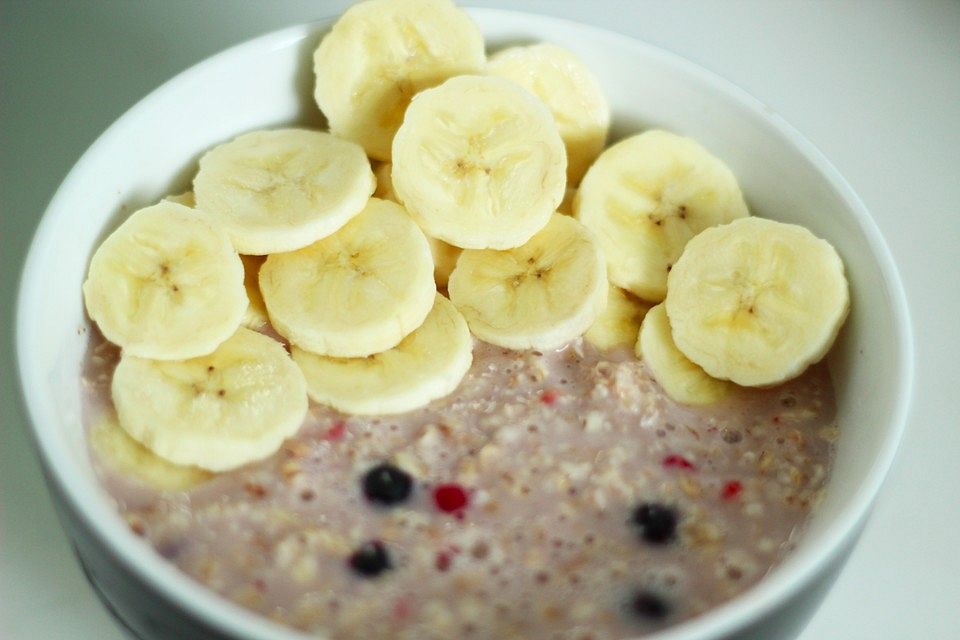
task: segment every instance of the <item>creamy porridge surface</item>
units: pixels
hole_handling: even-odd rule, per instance
[[[96,460],[99,475],[131,529],[187,574],[228,598],[286,624],[337,638],[530,638],[611,639],[641,635],[702,613],[752,586],[784,556],[822,492],[829,471],[835,437],[833,392],[825,365],[816,365],[798,379],[768,390],[744,390],[715,406],[693,409],[671,402],[629,350],[602,353],[579,339],[554,352],[510,351],[477,342],[472,368],[455,393],[409,414],[374,418],[349,417],[313,403],[302,430],[271,458],[218,476],[188,491],[156,491]],[[86,374],[89,425],[110,410],[109,378],[119,353],[98,335],[92,341]],[[397,504],[381,505],[364,496],[363,475],[385,461],[413,476],[411,495]],[[361,549],[387,555],[389,567],[376,575],[363,575],[352,563]]]

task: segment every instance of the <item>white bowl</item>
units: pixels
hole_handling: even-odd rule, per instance
[[[328,22],[287,28],[236,46],[187,70],[147,96],[109,128],[80,159],[54,196],[32,243],[22,277],[17,314],[17,351],[23,394],[51,492],[92,582],[126,625],[141,637],[290,639],[303,636],[223,600],[177,571],[128,530],[97,481],[88,457],[81,420],[80,368],[88,338],[80,287],[93,249],[126,214],[186,186],[203,151],[244,131],[292,123],[321,126],[322,119],[312,100],[311,54]],[[838,397],[838,423],[842,433],[826,501],[818,508],[795,553],[754,588],[725,605],[656,636],[661,640],[686,640],[728,637],[786,637],[793,634],[825,591],[856,538],[898,446],[912,387],[912,345],[906,302],[892,258],[863,204],[827,160],[774,112],[736,87],[680,58],[623,36],[559,19],[499,10],[471,10],[491,45],[541,40],[556,42],[574,50],[598,76],[612,105],[615,138],[655,125],[695,137],[734,168],[754,214],[801,224],[834,244],[845,261],[852,286],[852,314],[829,359]]]

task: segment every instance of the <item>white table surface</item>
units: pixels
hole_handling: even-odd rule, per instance
[[[911,305],[916,339],[916,389],[906,438],[868,528],[840,579],[803,635],[803,640],[960,639],[960,418],[958,325],[960,303],[960,2],[630,1],[471,0],[471,5],[509,7],[568,17],[632,35],[682,55],[737,83],[784,116],[830,158],[872,211],[898,262]],[[0,305],[4,338],[0,353],[0,639],[121,639],[120,633],[87,586],[55,518],[26,429],[15,386],[12,356],[13,303],[20,266],[38,219],[59,182],[86,147],[121,113],[162,81],[212,53],[259,33],[340,12],[348,1],[218,2],[0,2]]]

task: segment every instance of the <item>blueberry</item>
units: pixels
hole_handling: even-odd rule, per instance
[[[677,510],[672,507],[657,503],[644,503],[635,508],[630,522],[639,528],[641,537],[648,543],[657,544],[665,544],[674,538],[679,518]]]
[[[363,544],[350,556],[349,563],[353,570],[365,577],[374,577],[392,568],[388,552],[382,543],[378,541],[371,541]]]
[[[665,618],[669,613],[669,606],[663,598],[653,592],[645,590],[641,590],[634,594],[631,604],[632,610],[638,615],[645,618],[659,620]]]
[[[384,463],[371,468],[363,477],[363,492],[370,501],[385,505],[391,505],[404,501],[410,495],[412,488],[412,479],[410,475],[397,467],[388,463]]]

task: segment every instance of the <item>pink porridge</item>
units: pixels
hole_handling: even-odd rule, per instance
[[[393,417],[363,418],[344,415],[313,403],[303,428],[275,455],[183,491],[157,491],[97,460],[98,474],[132,530],[188,575],[226,597],[282,623],[334,638],[532,638],[609,639],[640,636],[702,613],[753,586],[788,553],[825,486],[836,436],[832,387],[824,363],[780,387],[743,391],[709,408],[689,409],[670,400],[629,350],[601,353],[579,338],[559,350],[514,352],[477,342],[472,367],[455,393],[422,409]],[[88,425],[110,408],[110,375],[120,354],[96,332],[87,360]]]

